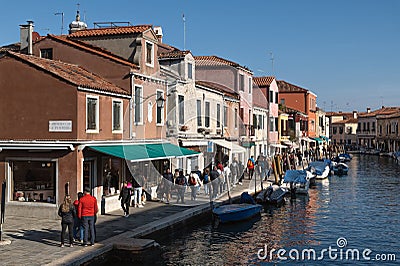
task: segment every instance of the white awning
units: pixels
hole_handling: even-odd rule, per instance
[[[283,144],[290,147],[294,148],[298,148],[300,146],[298,144],[290,141],[282,141]]]
[[[270,144],[271,147],[280,148],[289,148],[287,146],[279,144]]]
[[[235,143],[231,142],[221,139],[216,139],[214,140],[210,140],[214,143],[218,145],[228,149],[231,150],[232,153],[245,153],[247,149]]]
[[[204,140],[182,140],[182,146],[184,147],[201,146],[207,146],[208,141]]]
[[[304,137],[300,139],[303,140],[307,142],[317,142],[315,140],[308,137]]]

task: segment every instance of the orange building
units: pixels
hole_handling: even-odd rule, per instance
[[[312,92],[308,90],[292,84],[285,81],[278,81],[279,97],[279,103],[284,106],[297,110],[304,113],[308,116],[307,135],[309,137],[316,137],[316,101],[317,95]]]

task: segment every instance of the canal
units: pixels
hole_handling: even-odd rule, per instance
[[[161,254],[153,257],[148,263],[162,265],[241,265],[294,264],[327,264],[331,265],[346,264],[364,264],[375,265],[379,263],[390,265],[400,261],[400,212],[400,167],[390,158],[367,155],[355,155],[352,161],[348,163],[350,168],[348,176],[332,176],[327,180],[317,183],[317,187],[310,189],[308,197],[298,197],[294,200],[287,199],[286,204],[279,208],[265,208],[262,216],[246,222],[215,227],[206,216],[192,226],[187,226],[166,232],[161,239],[160,234],[154,236],[161,247]],[[397,261],[393,261],[395,255]]]

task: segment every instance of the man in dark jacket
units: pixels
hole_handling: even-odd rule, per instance
[[[212,200],[216,199],[218,195],[219,182],[218,181],[219,174],[217,170],[217,166],[214,166],[212,171],[210,173],[210,178],[212,186]]]
[[[129,209],[131,198],[131,188],[128,187],[128,184],[126,180],[123,184],[123,186],[120,192],[119,199],[120,201],[121,199],[121,206],[124,212],[124,216],[127,217],[129,217]]]

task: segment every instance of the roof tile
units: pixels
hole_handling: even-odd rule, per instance
[[[253,77],[253,80],[256,85],[260,87],[265,87],[270,86],[273,81],[276,78],[273,76],[264,76],[260,77]]]
[[[77,37],[91,37],[96,36],[96,37],[100,36],[119,35],[125,35],[129,34],[142,33],[147,30],[153,27],[151,26],[153,25],[135,25],[135,26],[113,27],[104,28],[88,29],[77,31],[68,35],[68,37],[74,38]]]
[[[224,59],[220,57],[212,55],[213,56],[195,56],[194,58],[196,62],[196,66],[229,66],[233,67],[242,68],[250,72],[252,71],[248,68],[244,66],[239,65],[239,64],[229,60]]]
[[[13,52],[8,52],[8,54],[17,59],[21,60],[38,68],[46,72],[48,72],[68,82],[80,87],[96,89],[100,91],[108,92],[126,95],[129,95],[129,93],[113,84],[90,72],[77,65],[70,64],[58,61],[41,58],[35,56],[22,54]]]

